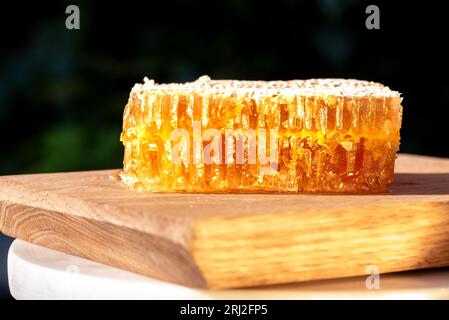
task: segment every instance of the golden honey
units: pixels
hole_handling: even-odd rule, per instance
[[[393,179],[395,158],[399,147],[402,110],[400,94],[380,84],[366,81],[339,79],[324,79],[277,81],[254,81],[212,80],[204,75],[196,81],[182,84],[157,84],[152,80],[145,79],[144,84],[136,84],[132,90],[125,109],[121,139],[125,147],[124,166],[121,176],[124,183],[135,191],[168,192],[330,192],[341,193],[386,191]]]

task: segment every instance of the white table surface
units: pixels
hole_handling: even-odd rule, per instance
[[[212,291],[181,286],[150,278],[38,246],[19,240],[15,240],[10,248],[8,258],[8,274],[11,293],[16,299],[449,299],[449,268],[445,268],[380,275],[380,289],[366,289],[366,277],[358,277],[333,280],[319,281],[253,288]]]

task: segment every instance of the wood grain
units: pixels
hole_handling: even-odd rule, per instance
[[[116,178],[117,170],[30,175],[0,177],[0,228],[5,234],[58,250],[161,279],[190,286],[214,289],[272,284],[363,275],[369,265],[377,265],[382,272],[389,272],[449,265],[449,160],[400,154],[396,164],[396,180],[389,193],[353,195],[283,194],[146,194],[128,191]]]

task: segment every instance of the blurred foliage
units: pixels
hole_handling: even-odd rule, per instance
[[[0,123],[4,139],[0,161],[0,174],[43,172],[121,167],[122,147],[119,141],[122,112],[132,85],[148,75],[160,82],[190,81],[205,73],[215,78],[260,79],[282,79],[324,77],[348,77],[380,81],[403,93],[405,110],[402,134],[402,151],[443,156],[449,156],[446,139],[445,117],[449,101],[449,79],[435,80],[434,72],[446,73],[448,51],[435,31],[446,26],[437,4],[429,9],[398,2],[378,3],[381,10],[381,30],[370,31],[365,28],[365,1],[341,0],[253,2],[247,0],[202,2],[188,1],[140,2],[131,0],[124,3],[74,1],[81,8],[81,31],[65,30],[65,7],[71,3],[63,1],[29,4],[22,8],[20,2],[1,12],[2,48],[0,55]],[[421,24],[414,23],[419,15]],[[428,110],[437,111],[438,117]]]

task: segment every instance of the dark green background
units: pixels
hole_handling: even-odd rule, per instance
[[[449,157],[447,121],[449,103],[448,50],[445,45],[448,31],[443,3],[428,1],[424,4],[396,1],[390,2],[345,0],[251,2],[246,0],[197,2],[186,1],[127,1],[123,2],[57,1],[35,4],[15,3],[2,4],[0,24],[1,45],[0,58],[0,124],[2,141],[0,163],[0,175],[12,174],[112,168],[121,167],[122,147],[119,141],[123,109],[132,85],[147,76],[159,82],[191,81],[204,74],[217,78],[248,79],[284,79],[322,77],[345,77],[379,81],[404,94],[404,113],[401,151]],[[81,9],[81,31],[70,31],[65,28],[65,7],[76,3]],[[365,9],[368,4],[378,4],[381,15],[381,30],[365,29]],[[7,240],[2,240],[0,262],[4,270]],[[7,296],[4,271],[0,279],[0,297]]]

